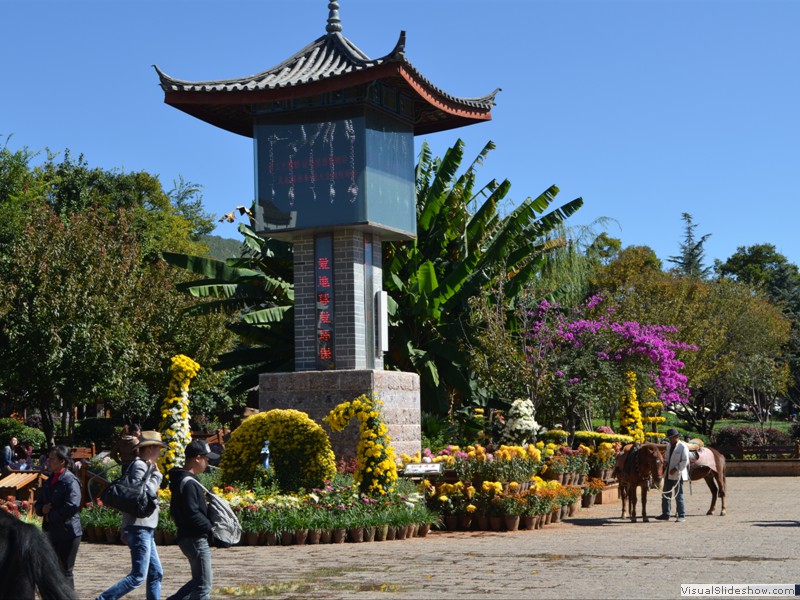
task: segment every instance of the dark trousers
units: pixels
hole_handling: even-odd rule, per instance
[[[73,590],[74,590],[73,570],[79,546],[81,540],[81,536],[70,538],[54,540],[52,537],[48,536],[58,558],[64,572],[68,579]]]

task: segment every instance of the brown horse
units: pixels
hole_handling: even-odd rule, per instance
[[[631,522],[636,522],[637,488],[641,487],[642,509],[642,522],[649,522],[646,512],[647,491],[651,488],[660,488],[664,463],[662,451],[658,444],[648,443],[640,444],[636,443],[625,446],[618,456],[614,473],[618,480],[622,501],[622,511],[621,518],[625,518],[626,510],[626,503]]]
[[[690,452],[689,477],[691,481],[705,480],[712,494],[712,500],[707,515],[713,515],[716,507],[717,497],[721,499],[721,509],[720,516],[726,515],[726,460],[723,454],[712,448],[702,447],[697,450],[702,453],[707,451],[712,453],[714,468],[709,467],[708,461],[694,452]],[[660,447],[665,456],[667,446],[662,444]]]

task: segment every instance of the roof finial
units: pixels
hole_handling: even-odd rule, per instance
[[[342,31],[342,28],[338,10],[339,8],[339,3],[335,0],[331,0],[328,5],[329,11],[329,15],[326,30],[329,34]]]

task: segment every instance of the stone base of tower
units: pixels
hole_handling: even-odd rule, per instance
[[[287,373],[265,373],[260,375],[259,392],[259,407],[261,411],[276,409],[295,409],[306,413],[315,421],[321,424],[328,434],[337,459],[349,460],[355,457],[359,434],[358,421],[354,419],[343,432],[332,432],[322,420],[334,408],[343,402],[352,400],[363,394],[373,395],[383,402],[381,413],[386,423],[397,457],[402,453],[411,454],[421,450],[421,417],[419,376],[413,373],[379,370],[332,370],[328,371],[307,371]]]

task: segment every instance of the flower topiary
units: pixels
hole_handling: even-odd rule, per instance
[[[627,387],[623,395],[620,407],[620,432],[631,436],[635,442],[643,443],[645,440],[645,434],[643,428],[642,417],[637,398],[636,383],[637,377],[633,371],[626,372]]]
[[[333,478],[336,472],[334,454],[325,431],[305,413],[295,410],[274,410],[250,416],[235,430],[226,444],[220,465],[222,484],[250,484],[263,472],[261,451],[265,441],[270,441],[270,465],[281,489],[285,491],[296,491],[302,488],[310,489],[322,487],[325,481]]]
[[[188,392],[190,382],[197,374],[201,366],[190,358],[184,355],[177,355],[171,358],[172,377],[169,383],[168,392],[162,404],[160,430],[163,440],[168,446],[166,451],[159,460],[159,468],[166,479],[171,468],[183,465],[185,458],[184,454],[185,448],[191,441],[191,432],[189,422],[189,399]]]
[[[343,430],[353,417],[357,417],[360,423],[360,437],[356,452],[357,466],[354,478],[362,493],[370,495],[383,495],[391,492],[398,476],[394,450],[385,424],[378,409],[383,403],[366,395],[362,395],[352,401],[343,403],[334,408],[324,420],[334,432]]]

